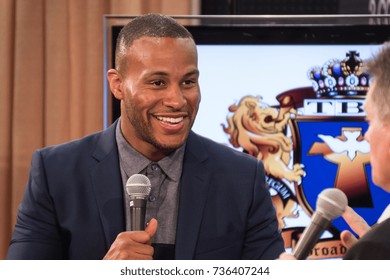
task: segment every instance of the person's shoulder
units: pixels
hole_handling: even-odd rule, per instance
[[[370,230],[355,244],[349,249],[343,259],[350,260],[358,260],[360,259],[365,260],[374,259],[372,260],[386,259],[390,259],[390,238],[389,240],[388,235],[390,228],[390,218],[380,223],[373,225],[371,230]]]
[[[89,149],[93,148],[94,144],[102,133],[101,130],[100,132],[96,132],[83,137],[66,142],[58,144],[48,146],[38,149],[38,152],[44,154],[48,155],[54,153],[66,153],[71,151],[80,149],[81,150]]]
[[[78,152],[79,153],[91,153],[96,147],[100,142],[103,147],[112,147],[116,144],[115,137],[115,129],[118,122],[117,121],[108,127],[102,130],[91,133],[85,136],[62,143],[48,146],[41,148],[37,150],[38,153],[46,155],[55,154],[66,154]]]
[[[100,131],[95,132],[78,139],[76,139],[63,143],[42,148],[35,151],[33,158],[39,157],[46,160],[54,160],[54,162],[68,162],[72,163],[89,158],[102,159],[117,148],[115,134],[117,121],[114,124]]]
[[[390,259],[390,241],[387,239],[383,239],[383,236],[376,235],[377,238],[361,239],[349,249],[346,253],[343,258],[345,260],[381,260]]]
[[[248,154],[243,151],[235,149],[227,144],[220,143],[213,140],[204,136],[194,133],[193,133],[195,137],[196,137],[201,141],[203,145],[206,149],[209,154],[210,155],[223,157],[224,159],[241,160],[250,162],[254,162],[258,161],[257,158],[253,157],[254,156]]]

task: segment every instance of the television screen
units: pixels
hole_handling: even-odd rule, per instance
[[[325,189],[338,188],[346,194],[350,206],[372,226],[390,201],[390,195],[372,183],[369,158],[369,146],[364,137],[367,127],[363,108],[365,95],[370,85],[370,78],[363,68],[365,62],[389,36],[385,25],[364,23],[354,24],[340,23],[341,18],[334,18],[333,23],[317,24],[300,23],[284,24],[210,23],[207,18],[187,27],[193,35],[198,48],[201,92],[202,96],[200,107],[193,130],[222,144],[249,154],[263,161],[265,166],[268,184],[287,251],[292,251],[302,233],[309,223],[315,209],[318,195]],[[340,231],[349,228],[342,218],[336,218],[325,232],[308,257],[314,259],[340,258],[346,252],[339,239]],[[118,105],[110,96],[107,88],[105,96],[111,109],[106,110],[107,124],[119,116]],[[121,25],[112,25],[110,31],[113,35],[110,42],[112,49],[106,55],[112,59],[106,66],[113,65],[113,47]]]

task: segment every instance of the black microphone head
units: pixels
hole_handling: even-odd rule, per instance
[[[316,211],[322,214],[327,220],[332,220],[342,215],[345,211],[348,205],[348,200],[345,194],[341,190],[334,188],[329,188],[322,191],[319,195],[317,199],[316,206]]]
[[[145,199],[149,196],[151,189],[151,183],[149,179],[145,175],[139,174],[135,174],[131,176],[130,176],[126,184],[126,189],[129,196],[133,199]]]

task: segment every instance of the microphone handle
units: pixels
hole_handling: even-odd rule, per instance
[[[303,233],[299,239],[297,244],[294,249],[293,254],[298,260],[302,260],[306,259],[310,252],[317,242],[324,231],[327,229],[331,222],[330,220],[323,217],[319,212],[315,212],[312,218],[310,225],[305,229]]]
[[[130,202],[130,230],[133,231],[141,231],[145,229],[145,225],[146,205],[146,199],[142,199],[136,198],[137,199],[132,199]]]

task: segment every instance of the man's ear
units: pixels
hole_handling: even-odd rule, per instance
[[[116,99],[121,100],[124,98],[124,94],[122,88],[122,77],[120,73],[116,70],[115,69],[111,69],[107,71],[107,79],[110,86],[110,89],[112,93]]]

